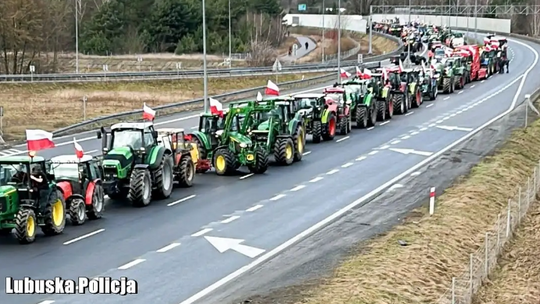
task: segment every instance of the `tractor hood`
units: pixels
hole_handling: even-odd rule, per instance
[[[248,146],[252,145],[252,142],[250,138],[244,135],[237,132],[231,132],[230,135],[230,139],[235,142],[241,144],[239,143],[243,143],[247,145]]]
[[[108,151],[106,155],[104,155],[104,159],[117,159],[118,156],[123,156],[127,158],[131,158],[133,154],[132,153],[131,149],[128,147],[118,147]]]
[[[120,168],[124,168],[132,162],[134,155],[129,147],[119,147],[111,150],[106,154],[104,155],[103,160],[103,164],[106,168],[112,166]]]
[[[0,197],[6,197],[16,192],[16,188],[14,186],[10,185],[3,185],[5,186],[0,186]]]
[[[18,201],[18,193],[15,187],[11,185],[3,185],[5,186],[0,186],[0,210],[6,210],[5,206],[1,206],[9,202],[14,202]]]

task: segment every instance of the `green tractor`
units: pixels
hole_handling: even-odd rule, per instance
[[[43,157],[35,156],[7,156],[0,158],[0,234],[9,235],[14,229],[14,234],[19,243],[26,244],[34,242],[37,234],[37,227],[40,226],[43,233],[48,236],[61,234],[64,230],[66,219],[66,208],[62,192],[56,185],[54,181],[54,175],[45,173],[50,166]],[[36,171],[44,181],[37,185],[30,174],[36,175]]]
[[[435,100],[438,95],[438,79],[440,75],[436,73],[435,69],[427,68],[419,73],[419,81],[422,93],[422,97],[427,97],[431,101]]]
[[[383,73],[382,68],[378,68],[371,71],[372,82],[375,97],[381,102],[384,107],[385,111],[384,117],[381,112],[379,112],[380,116],[378,118],[380,121],[392,119],[394,113],[393,102],[391,101],[390,86],[387,80],[383,79]]]
[[[301,161],[303,156],[306,139],[305,125],[308,121],[306,109],[301,109],[293,97],[274,97],[268,99],[256,102],[254,119],[251,128],[247,130],[248,134],[252,135],[255,140],[259,142],[265,142],[268,153],[273,153],[276,163],[283,165],[290,165],[296,161]]]
[[[167,199],[172,193],[174,181],[174,167],[173,154],[171,150],[159,144],[158,133],[151,122],[144,122],[140,123],[119,123],[107,128],[102,128],[97,133],[97,137],[102,139],[103,158],[101,165],[103,172],[103,183],[104,191],[111,199],[122,200],[127,197],[133,206],[138,207],[148,206],[153,198]]]
[[[456,79],[454,72],[453,66],[453,62],[448,60],[446,57],[437,61],[435,65],[436,71],[440,75],[438,85],[438,90],[444,93],[450,94],[455,91]]]
[[[345,101],[351,100],[351,119],[356,122],[356,128],[365,128],[374,126],[377,120],[386,120],[386,104],[384,101],[377,98],[377,94],[379,90],[377,83],[370,80],[365,80],[353,79],[340,84],[345,90]]]
[[[256,174],[261,174],[267,171],[268,165],[268,154],[265,146],[251,140],[246,131],[249,127],[244,124],[249,122],[248,118],[255,110],[255,104],[251,102],[233,102],[229,104],[229,109],[223,116],[205,113],[201,114],[199,130],[190,134],[191,140],[198,144],[201,149],[200,156],[208,165],[197,166],[199,173],[208,170],[213,166],[218,175],[233,175],[240,166],[247,166],[250,172]]]
[[[459,90],[464,89],[466,82],[467,84],[468,73],[467,75],[466,63],[461,56],[457,55],[459,56],[454,56],[447,59],[447,66],[450,66],[452,69],[452,71],[455,76],[455,88]]]
[[[306,133],[312,135],[312,143],[319,143],[323,140],[326,141],[334,139],[336,133],[337,119],[335,112],[331,111],[330,106],[326,101],[325,94],[318,93],[302,94],[292,96],[297,104],[297,108],[305,109],[305,123]]]

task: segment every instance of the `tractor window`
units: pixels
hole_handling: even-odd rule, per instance
[[[27,169],[25,165],[1,164],[0,167],[0,185],[6,185],[10,183],[22,183],[25,175],[27,175]]]
[[[101,178],[101,174],[96,162],[92,162],[90,165],[90,169],[91,177],[92,179]]]
[[[146,147],[149,147],[155,144],[155,140],[150,129],[145,129],[144,132],[144,143]]]
[[[53,168],[54,174],[56,179],[68,179],[79,180],[79,165],[76,163],[62,163],[60,164],[56,164]]]
[[[139,130],[116,130],[118,131],[113,131],[112,148],[126,147],[130,147],[136,150],[142,148],[142,132]]]

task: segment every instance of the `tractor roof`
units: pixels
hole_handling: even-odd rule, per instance
[[[324,91],[326,93],[343,93],[345,92],[344,88],[340,87],[328,87],[330,88],[325,88]]]
[[[45,161],[45,158],[41,156],[35,156],[32,158],[29,156],[17,156],[14,155],[10,156],[6,156],[0,157],[0,163],[22,163],[37,162],[41,162]]]
[[[267,97],[263,98],[263,101],[272,101],[270,100],[277,101],[291,101],[295,99],[292,96],[288,95],[286,96],[275,96]]]
[[[155,130],[157,131],[159,135],[163,135],[167,134],[183,132],[186,131],[182,128],[162,128]]]
[[[304,93],[306,94],[300,94],[292,96],[295,98],[320,98],[324,96],[324,94],[322,93]]]
[[[90,155],[83,155],[83,157],[79,160],[76,155],[59,155],[61,156],[56,156],[50,159],[52,163],[63,164],[72,163],[87,162],[92,160],[94,158]]]
[[[131,123],[121,123],[115,124],[111,126],[111,130],[120,129],[138,129],[142,130],[147,128],[154,125],[153,124],[152,122],[133,122]]]

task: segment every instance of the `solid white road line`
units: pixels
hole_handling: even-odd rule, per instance
[[[263,207],[264,206],[259,204],[257,205],[256,205],[247,209],[246,208],[246,212],[252,212],[259,209]]]
[[[390,186],[395,183],[426,165],[442,155],[447,151],[467,140],[496,121],[508,114],[514,109],[521,92],[524,83],[527,76],[532,69],[536,67],[539,56],[538,52],[526,44],[512,39],[513,42],[520,44],[528,48],[535,55],[535,60],[521,77],[516,78],[511,84],[522,78],[522,81],[515,95],[511,106],[504,112],[467,134],[418,163],[370,192],[329,216],[271,250],[250,263],[240,268],[212,284],[183,301],[179,304],[191,304],[195,302],[254,268],[272,258],[293,245],[329,224],[357,206],[368,200]],[[487,98],[491,98],[501,92],[497,92]]]
[[[213,230],[212,228],[207,228],[203,229],[191,235],[191,236],[196,237],[201,236]]]
[[[136,259],[132,261],[117,268],[120,270],[125,270],[135,266],[141,263],[147,261],[144,259]]]
[[[181,245],[181,243],[172,243],[162,248],[157,250],[156,252],[160,253],[164,253],[168,251]]]
[[[166,205],[169,206],[173,206],[175,205],[183,202],[193,198],[197,196],[194,194],[176,201],[172,202]]]
[[[221,221],[222,224],[225,224],[230,223],[240,218],[240,216],[230,216],[230,217],[226,219]]]
[[[104,229],[98,229],[98,230],[91,232],[73,239],[65,242],[64,241],[63,245],[68,245],[79,241],[95,235],[100,233],[106,230]]]

